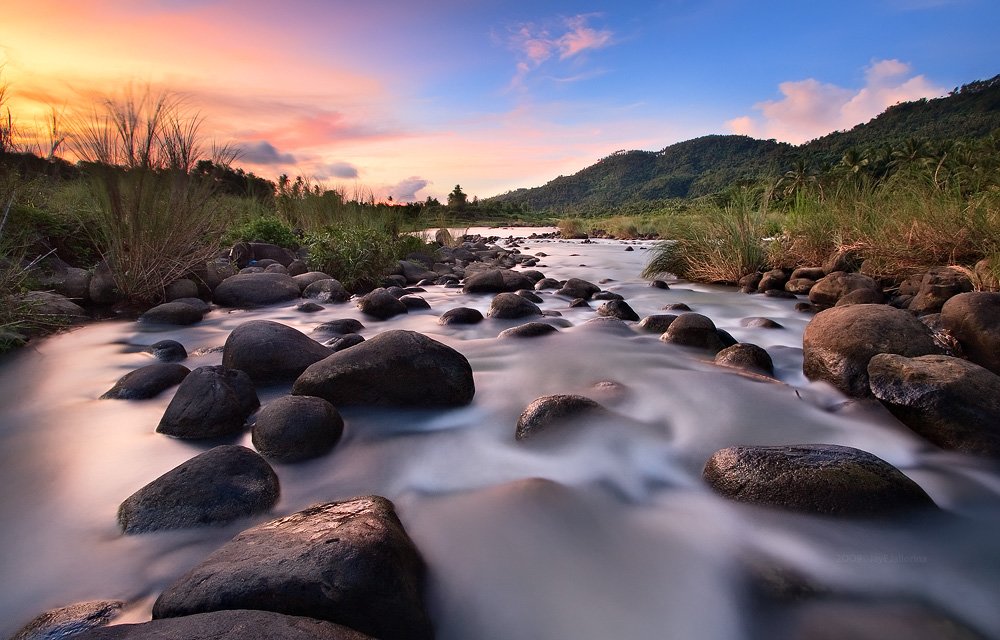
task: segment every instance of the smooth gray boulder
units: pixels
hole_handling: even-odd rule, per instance
[[[945,330],[959,342],[966,357],[973,362],[1000,375],[1000,292],[968,292],[958,294],[948,299],[941,308],[941,323]]]
[[[213,291],[214,300],[219,306],[244,309],[262,307],[291,301],[299,298],[301,293],[299,286],[294,279],[286,274],[274,273],[245,273],[226,278]]]
[[[512,292],[497,294],[492,300],[487,313],[487,317],[497,319],[517,319],[527,317],[542,315],[540,308],[534,303]]]
[[[167,363],[163,362],[144,366],[121,377],[110,390],[101,395],[99,399],[113,399],[136,400],[153,398],[165,390],[181,383],[191,371],[186,366],[176,363]]]
[[[817,514],[860,517],[880,517],[937,507],[922,488],[890,464],[868,452],[849,447],[826,444],[805,444],[801,445],[731,447],[715,452],[704,466],[703,477],[712,489],[724,497],[741,502]]]
[[[246,373],[222,366],[198,367],[185,377],[165,411],[156,429],[160,433],[174,437],[192,439],[211,438],[233,435],[242,431],[247,418],[260,404],[252,381]]]
[[[461,406],[471,402],[475,393],[471,364],[461,353],[424,335],[410,331],[395,330],[385,332],[343,351],[339,351],[307,368],[293,384],[293,395],[310,395],[324,398],[337,407],[346,405],[425,406]]]
[[[803,337],[803,370],[808,379],[828,382],[849,396],[859,398],[871,398],[867,367],[871,358],[878,353],[893,353],[910,357],[941,353],[940,348],[935,344],[931,330],[909,312],[878,304],[863,304],[830,308],[815,315],[806,327]]]
[[[255,609],[336,622],[382,640],[430,640],[434,634],[424,606],[423,593],[426,569],[421,556],[401,524],[390,501],[380,496],[367,496],[341,502],[325,503],[248,529],[210,555],[207,559],[165,589],[153,605],[154,620],[229,609]]]
[[[333,405],[321,398],[310,396],[283,396],[268,403],[258,411],[252,431],[252,442],[257,451],[267,459],[285,463],[296,462],[320,456],[330,451],[340,439],[344,428],[344,421]]]
[[[75,640],[375,640],[369,636],[344,626],[329,622],[298,616],[289,616],[273,612],[250,610],[226,610],[132,624],[126,624],[103,627],[73,638]]]
[[[873,357],[868,364],[869,379],[872,392],[901,422],[939,447],[983,456],[1000,457],[1000,376],[972,362],[943,355],[931,355],[909,358],[892,354],[881,354]]]
[[[276,503],[280,493],[278,479],[270,465],[256,452],[238,445],[221,445],[196,456],[164,474],[137,491],[120,505],[117,518],[121,530],[126,534],[137,534],[160,530],[224,524],[240,518],[267,511]]]
[[[262,320],[244,322],[234,329],[227,338],[224,346],[222,363],[226,367],[243,371],[256,383],[290,382],[299,376],[307,367],[331,354],[330,349],[295,329],[277,322]]]
[[[584,396],[568,394],[557,394],[539,397],[530,403],[522,412],[517,421],[515,429],[515,439],[521,441],[537,435],[542,432],[589,416],[597,415],[608,412],[601,404]]]
[[[482,321],[484,318],[483,314],[477,309],[466,307],[457,307],[449,310],[443,313],[438,319],[438,324],[443,325],[463,325],[476,324]]]

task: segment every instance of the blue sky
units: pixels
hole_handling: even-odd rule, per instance
[[[349,190],[359,188],[405,200],[445,195],[457,182],[469,193],[484,197],[519,187],[530,187],[578,170],[619,149],[654,149],[707,133],[738,133],[798,143],[867,120],[897,101],[940,95],[960,84],[1000,74],[1000,4],[992,0],[887,0],[824,2],[754,2],[734,0],[593,3],[558,1],[524,3],[447,0],[430,4],[373,0],[361,5],[314,0],[92,0],[69,4],[59,0],[13,0],[0,33],[0,57],[13,111],[26,132],[53,107],[71,114],[90,110],[92,102],[137,83],[181,93],[204,118],[204,133],[244,148],[241,164],[261,175],[298,174]]]

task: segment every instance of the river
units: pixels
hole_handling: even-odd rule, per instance
[[[524,240],[520,251],[547,254],[535,268],[556,279],[581,277],[622,295],[640,316],[658,313],[669,303],[684,302],[739,339],[765,347],[775,361],[777,383],[760,382],[717,367],[696,354],[633,328],[623,333],[588,325],[597,308],[569,308],[567,300],[545,292],[542,307],[562,313],[560,333],[536,339],[496,340],[496,334],[518,322],[488,320],[473,326],[438,326],[437,315],[460,305],[487,311],[491,297],[431,285],[423,296],[433,308],[382,322],[364,318],[352,303],[328,306],[317,314],[298,313],[292,303],[249,312],[215,309],[198,325],[151,333],[127,321],[102,321],[41,340],[0,360],[0,574],[0,636],[7,636],[44,609],[84,600],[118,597],[131,603],[122,621],[147,621],[152,601],[163,588],[239,531],[255,523],[321,502],[374,493],[393,499],[404,524],[429,564],[428,606],[440,640],[651,638],[708,639],[773,638],[792,628],[804,601],[754,596],[762,567],[779,569],[825,597],[863,603],[920,602],[972,626],[988,637],[1000,637],[1000,475],[994,463],[933,448],[877,407],[853,404],[829,386],[808,382],[802,374],[801,337],[810,316],[794,311],[794,301],[739,294],[730,289],[671,280],[669,290],[653,288],[639,277],[652,243],[609,241]],[[307,333],[320,322],[349,317],[363,321],[365,338],[392,327],[422,332],[463,352],[473,366],[477,395],[469,407],[430,411],[344,408],[345,436],[329,456],[293,465],[275,464],[283,492],[272,514],[226,526],[130,536],[118,533],[115,510],[134,491],[207,447],[153,432],[173,392],[145,401],[98,400],[121,376],[154,360],[133,347],[172,338],[186,345],[188,367],[221,364],[221,347],[231,329],[252,318],[279,321]],[[895,465],[924,488],[945,513],[905,523],[844,521],[736,504],[714,495],[701,480],[701,468],[712,452],[731,445],[830,443],[862,448]],[[515,422],[526,405],[539,396],[556,393],[586,394],[611,408],[620,419],[567,431],[541,448],[514,441]],[[763,316],[781,323],[782,329],[745,328],[740,320]],[[286,385],[258,389],[262,403],[289,392]],[[502,237],[525,230],[492,230]]]

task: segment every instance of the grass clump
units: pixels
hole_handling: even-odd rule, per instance
[[[300,239],[290,227],[275,215],[271,214],[263,214],[251,218],[240,224],[229,229],[224,237],[225,244],[230,245],[242,242],[260,242],[273,244],[290,249],[294,249],[298,247]]]

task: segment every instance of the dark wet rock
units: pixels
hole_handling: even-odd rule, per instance
[[[403,303],[408,310],[427,310],[431,309],[430,304],[422,297],[415,295],[404,295],[399,298],[399,301]]]
[[[543,302],[543,299],[532,290],[522,289],[515,292],[518,295],[533,303],[540,304]]]
[[[1000,457],[1000,376],[969,361],[942,355],[930,355],[911,358],[890,354],[881,354],[873,357],[867,366],[872,393],[902,422],[914,431],[940,447],[985,456]]]
[[[593,295],[601,291],[601,288],[597,285],[588,281],[578,278],[570,278],[555,293],[559,295],[573,299],[580,298],[587,300],[591,299]]]
[[[120,378],[112,388],[101,396],[100,399],[114,399],[135,400],[152,398],[169,388],[179,384],[191,372],[188,368],[180,364],[174,363],[156,363],[133,371]]]
[[[434,635],[422,600],[426,569],[419,553],[400,522],[390,501],[376,495],[324,504],[248,529],[210,555],[207,559],[169,586],[153,604],[154,620],[228,609],[255,609],[331,621],[384,640],[430,640]]]
[[[756,328],[779,329],[785,328],[781,324],[771,319],[763,317],[748,317],[741,319],[740,324],[742,327],[749,328]]]
[[[328,452],[336,445],[343,433],[344,421],[333,405],[321,398],[310,396],[284,396],[267,403],[258,413],[252,431],[252,442],[257,451],[269,459],[285,463],[297,462],[319,456]]]
[[[206,263],[203,275],[203,279],[209,290],[214,291],[222,281],[237,274],[238,270],[237,267],[226,259],[218,259]]]
[[[255,320],[242,323],[232,331],[225,342],[222,363],[226,367],[243,371],[256,383],[292,382],[309,366],[330,355],[330,350],[294,328],[276,322],[264,320]]]
[[[749,343],[739,343],[724,348],[716,354],[714,362],[717,364],[767,376],[774,376],[773,361],[766,350],[756,345]]]
[[[148,346],[143,350],[153,355],[158,360],[165,362],[174,362],[183,360],[187,358],[187,354],[186,350],[182,344],[174,340],[162,340]]]
[[[365,340],[360,334],[343,334],[341,335],[335,335],[322,343],[326,347],[330,349],[331,353],[340,351],[357,345]]]
[[[1000,375],[1000,293],[992,292],[970,292],[956,295],[951,298],[943,305],[941,313],[941,324],[960,344],[964,353],[968,359]]]
[[[804,313],[816,313],[820,310],[817,306],[810,303],[804,302],[799,302],[795,304],[794,309],[799,312]]]
[[[837,272],[855,272],[859,270],[862,263],[862,259],[855,251],[848,249],[834,251],[823,263],[822,267],[823,272],[828,275]]]
[[[815,284],[816,280],[805,278],[791,278],[785,285],[785,291],[797,295],[807,295]]]
[[[475,392],[471,366],[465,356],[451,348],[424,335],[410,331],[393,330],[382,333],[351,348],[338,352],[311,366],[295,381],[292,392],[296,395],[311,395],[324,398],[338,407],[346,405],[427,406],[460,406],[471,402]]]
[[[715,326],[711,319],[701,314],[693,313],[686,313],[677,317],[669,326],[666,332],[661,335],[661,340],[674,344],[706,350],[716,353],[725,347]]]
[[[301,292],[299,286],[292,277],[285,274],[267,273],[252,273],[250,274],[238,274],[227,279],[218,285],[213,294],[215,302],[222,306],[236,308],[253,308],[277,304],[294,300],[300,297]]]
[[[640,320],[638,326],[645,331],[650,333],[661,334],[667,331],[670,325],[678,316],[674,314],[659,314],[648,316]]]
[[[461,325],[476,324],[482,321],[484,318],[483,314],[477,309],[466,307],[458,307],[447,311],[440,316],[438,320],[438,324],[443,325]]]
[[[533,289],[535,283],[521,273],[506,269],[489,269],[467,276],[462,290],[466,293],[491,293],[514,292],[520,289]]]
[[[301,295],[306,298],[315,299],[320,302],[332,302],[334,303],[345,302],[350,299],[351,295],[346,289],[340,281],[330,278],[329,279],[317,280],[312,282],[306,286]]]
[[[230,258],[238,267],[243,268],[254,262],[269,260],[276,262],[286,267],[296,260],[295,255],[289,250],[270,243],[254,242],[240,242],[233,246],[230,252]]]
[[[407,306],[385,288],[378,288],[359,298],[357,302],[357,306],[364,315],[380,320],[386,320],[397,315],[408,313]]]
[[[607,301],[614,300],[624,300],[624,296],[620,294],[614,292],[606,291],[601,291],[596,293],[592,296],[592,300],[603,300]]]
[[[490,307],[486,315],[491,318],[500,319],[515,319],[541,315],[541,311],[537,305],[530,301],[514,293],[500,293],[495,296],[491,302]]]
[[[870,453],[849,447],[825,444],[731,447],[715,452],[704,466],[703,478],[718,493],[735,501],[819,514],[846,516],[885,516],[913,510],[936,507],[929,496],[919,486],[890,464]]]
[[[326,308],[322,306],[323,305],[310,301],[309,301],[298,304],[295,309],[301,313],[314,313],[322,311]]]
[[[737,285],[740,291],[744,293],[756,293],[760,282],[764,274],[760,272],[753,272],[740,278]]]
[[[640,318],[636,312],[623,300],[611,300],[601,305],[597,310],[598,316],[613,317],[629,321],[634,321],[638,322]]]
[[[552,278],[545,278],[535,283],[534,288],[537,291],[548,289],[558,289],[562,287],[562,283]]]
[[[576,331],[593,332],[599,332],[617,335],[624,337],[631,337],[635,335],[628,324],[619,318],[604,316],[599,316],[590,319],[576,327]]]
[[[359,320],[352,318],[343,318],[322,323],[313,329],[311,333],[326,334],[349,334],[361,332],[365,327]]]
[[[806,327],[803,337],[803,371],[810,380],[820,380],[828,382],[849,396],[861,398],[871,397],[867,369],[869,361],[874,355],[881,353],[893,353],[910,357],[940,353],[940,349],[934,342],[932,332],[912,314],[884,305],[850,305],[825,310],[816,315]]]
[[[186,304],[199,310],[203,315],[208,313],[212,308],[211,304],[197,297],[185,297],[183,298],[178,298],[172,301],[173,302]]]
[[[80,268],[71,267],[60,260],[54,264],[46,260],[46,267],[53,267],[40,273],[32,272],[32,276],[37,289],[48,290],[76,301],[87,302],[90,297],[90,284],[92,276],[88,270]]]
[[[425,279],[433,279],[439,276],[437,273],[427,268],[427,266],[414,261],[406,260],[401,260],[398,264],[400,272],[408,283],[416,283]]]
[[[788,626],[787,640],[884,640],[890,638],[905,638],[909,640],[986,640],[983,636],[947,614],[921,602],[893,601],[888,602],[823,599],[805,603],[793,615]],[[867,556],[863,553],[858,555],[863,559]]]
[[[626,252],[629,252],[634,251],[634,247],[631,246],[627,246],[625,249]]]
[[[833,272],[817,281],[810,290],[809,297],[810,302],[820,307],[833,307],[840,298],[854,291],[861,289],[866,289],[876,293],[881,297],[881,288],[875,280],[863,274],[839,271]]]
[[[171,301],[182,298],[197,298],[200,292],[197,283],[190,279],[186,278],[181,278],[168,285],[165,289],[164,293],[166,301]]]
[[[519,416],[515,431],[515,440],[523,440],[535,436],[545,430],[606,411],[602,405],[584,396],[560,394],[539,397],[530,403]]]
[[[500,332],[497,337],[498,339],[519,338],[532,338],[546,335],[558,332],[557,328],[551,324],[543,322],[529,322]]]
[[[850,291],[838,299],[835,306],[839,307],[856,304],[882,304],[885,300],[883,293],[877,290],[863,288]]]
[[[789,280],[789,273],[781,269],[775,269],[767,272],[763,273],[757,289],[759,293],[764,293],[770,290],[784,290],[786,284]]]
[[[160,433],[174,437],[195,439],[227,436],[241,432],[246,419],[260,404],[251,379],[246,373],[221,366],[198,367],[185,377],[165,411],[156,429]]]
[[[204,315],[202,310],[193,305],[180,301],[172,301],[155,306],[139,316],[138,321],[144,324],[156,324],[184,326],[194,324],[201,321]]]
[[[790,279],[807,279],[815,281],[824,277],[828,273],[821,267],[798,267],[791,272]]]
[[[650,282],[649,286],[655,288],[666,290],[670,289],[669,285],[665,281],[657,279]]]
[[[952,267],[936,267],[921,276],[919,284],[913,298],[908,305],[909,310],[920,315],[939,312],[946,301],[958,294],[972,291],[973,283],[966,274]]]
[[[301,259],[294,259],[287,267],[288,275],[295,277],[310,272],[307,263]]]
[[[682,303],[671,303],[663,307],[664,310],[688,312],[693,311],[688,304]]]
[[[265,273],[266,272],[265,268],[258,266],[248,266],[240,269],[237,275],[244,275]]]
[[[773,298],[784,299],[789,299],[793,300],[797,298],[796,294],[786,291],[782,289],[769,289],[764,292],[765,296]]]
[[[72,637],[83,637],[78,635],[92,629],[106,625],[120,613],[126,603],[119,600],[97,600],[77,603],[47,611],[37,616],[13,635],[9,640],[59,640]]]
[[[134,624],[127,624],[104,627],[80,636],[75,640],[375,640],[369,636],[344,626],[333,623],[300,616],[292,616],[266,611],[244,610],[225,610],[175,618],[169,618]]]
[[[590,308],[590,305],[588,301],[582,298],[577,298],[570,302],[569,308]]]
[[[396,285],[387,285],[384,290],[396,298],[399,299],[406,295],[408,293],[404,287]]]
[[[64,296],[54,293],[39,291],[30,291],[22,295],[22,300],[30,306],[32,315],[36,317],[46,316],[51,320],[56,322],[77,323],[85,321],[87,317],[85,310]]]
[[[254,451],[238,445],[223,445],[213,448],[183,463],[140,489],[122,503],[118,511],[118,523],[124,534],[137,534],[160,530],[224,524],[234,520],[267,511],[276,503],[279,496],[278,478],[268,463]]]
[[[309,271],[298,275],[292,276],[294,281],[296,282],[303,293],[308,287],[314,283],[327,280],[334,280],[331,276],[323,272],[317,271]]]

